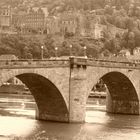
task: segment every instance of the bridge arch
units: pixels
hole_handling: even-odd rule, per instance
[[[29,70],[25,69],[18,70],[14,69],[10,69],[12,70],[5,70],[2,74],[1,72],[0,86],[5,82],[14,77],[16,77],[24,83],[29,89],[34,97],[35,100],[37,105],[36,115],[36,119],[44,120],[61,121],[68,121],[68,105],[66,97],[60,92],[62,91],[61,86],[57,85],[57,81],[56,83],[51,76],[48,71],[38,70],[30,69]]]
[[[98,74],[99,76],[94,75],[94,80],[95,78],[96,80],[96,84],[99,79],[102,79],[103,81],[106,85],[108,90],[106,102],[106,108],[107,112],[113,113],[130,114],[139,114],[139,99],[135,86],[128,76],[125,73],[117,71],[107,71],[107,72],[100,74]],[[95,80],[94,81],[94,86],[95,84]]]

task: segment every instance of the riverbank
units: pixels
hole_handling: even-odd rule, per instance
[[[26,89],[24,85],[15,85],[11,84],[9,85],[2,85],[0,88],[0,95],[1,93],[10,94],[30,94],[30,92],[27,87]]]
[[[89,98],[106,98],[106,92],[104,92],[94,91],[96,92],[92,91],[89,96]]]
[[[27,94],[20,94],[6,93],[0,93],[0,99],[9,99],[7,98],[12,99],[13,97],[13,99],[17,98],[15,99],[23,99],[21,100],[25,99],[34,100],[33,96],[29,94],[25,95]]]

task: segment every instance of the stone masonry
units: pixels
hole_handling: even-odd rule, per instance
[[[140,108],[139,104],[140,94],[140,77],[139,79],[140,72],[140,68],[139,64],[125,63],[120,62],[104,61],[90,59],[80,58],[73,57],[73,58],[62,60],[28,60],[0,61],[0,86],[11,78],[16,77],[28,86],[30,90],[35,99],[37,105],[36,118],[42,120],[46,120],[64,122],[85,122],[86,102],[89,95],[93,87],[98,81],[100,78],[104,81],[108,88],[107,105],[107,112],[115,113],[132,114],[140,114]]]

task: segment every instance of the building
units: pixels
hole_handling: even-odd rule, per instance
[[[80,22],[81,27],[80,30],[80,35],[86,37],[90,37],[94,39],[99,39],[103,37],[103,32],[106,30],[107,26],[105,25],[100,24],[100,16],[96,15],[97,14],[93,11],[94,12],[90,11],[92,12],[87,12],[83,14],[83,17],[81,21]]]
[[[140,47],[138,47],[133,50],[133,55],[131,55],[129,50],[125,49],[126,50],[121,50],[120,53],[120,55],[126,58],[130,61],[136,63],[140,63]]]
[[[24,19],[23,18],[26,13],[27,12],[17,12],[19,13],[14,12],[12,15],[12,26],[16,29],[20,27],[24,22]]]
[[[138,47],[133,50],[133,55],[139,55],[140,57],[140,47]]]
[[[98,39],[103,38],[104,34],[104,29],[105,31],[106,27],[105,25],[97,24],[99,23],[95,24],[93,30],[92,34],[94,38],[94,39]]]
[[[5,55],[0,55],[0,60],[18,60],[18,59],[15,55],[11,54],[3,54]]]
[[[96,15],[96,11],[95,10],[86,12],[81,10],[82,11],[66,11],[60,14],[58,14],[55,16],[48,16],[48,12],[46,8],[30,8],[26,13],[24,12],[25,13],[14,14],[13,17],[12,23],[15,28],[19,33],[26,34],[48,34],[65,36],[68,33],[75,35],[86,37],[91,37],[95,39],[97,39],[102,38],[103,34],[104,29],[105,31],[106,26],[100,24],[100,16]]]
[[[25,84],[23,84],[23,82],[17,78],[15,77],[13,78],[11,78],[8,82],[13,85],[24,85],[25,86]]]
[[[27,34],[43,34],[46,29],[46,20],[48,15],[48,11],[47,8],[41,7],[43,8],[36,7],[32,7],[34,8],[31,8],[25,13],[19,15],[15,15],[13,19],[13,23],[16,27],[20,33]]]
[[[46,22],[47,34],[58,34],[63,36],[67,34],[68,33],[73,33],[71,34],[76,35],[78,32],[78,30],[80,27],[79,15],[78,14],[80,13],[73,11],[69,11],[65,12],[61,13],[63,14],[59,14],[56,16],[48,16]]]
[[[110,38],[115,38],[117,33],[118,34],[121,36],[128,30],[126,29],[117,28],[116,26],[109,24],[107,26],[107,31],[109,32],[110,36]]]
[[[119,52],[119,56],[127,57],[131,55],[129,50],[128,49],[124,49]]]
[[[3,31],[10,30],[11,24],[12,15],[12,11],[10,6],[2,6],[4,7],[0,7],[0,30]]]
[[[138,47],[133,50],[133,55],[130,54],[130,50],[126,49],[121,50],[119,54],[122,56],[131,57],[135,58],[134,57],[138,58],[138,56],[140,60],[140,47]]]
[[[57,34],[61,33],[60,32],[60,18],[55,16],[51,16],[47,17],[45,28],[47,29],[45,30],[47,34],[54,34],[52,35]]]
[[[60,24],[59,22],[60,26],[60,32],[64,35],[67,33],[71,33],[76,34],[77,33],[78,23],[78,17],[76,13],[71,11],[67,11],[69,12],[65,12],[60,15],[60,22],[59,20]]]

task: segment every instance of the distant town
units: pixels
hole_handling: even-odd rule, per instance
[[[56,0],[53,2],[42,0],[38,1],[34,0],[13,0],[1,1],[0,6],[0,55],[7,54],[13,54],[20,58],[41,58],[40,53],[43,48],[43,57],[48,58],[58,56],[70,56],[70,45],[72,48],[71,54],[76,56],[80,56],[84,55],[84,49],[86,49],[86,55],[89,57],[99,57],[122,56],[127,56],[132,59],[138,59],[140,51],[140,4],[139,0],[124,0],[123,2],[119,0],[89,0],[80,5],[81,0],[77,0],[75,3],[73,0]]]

